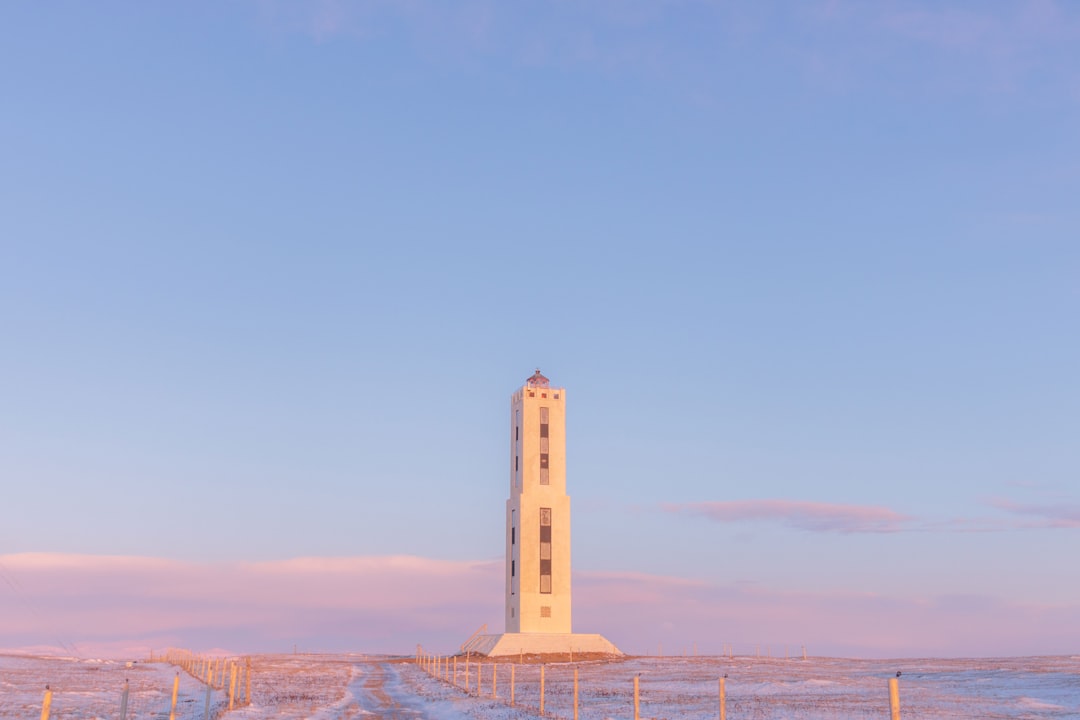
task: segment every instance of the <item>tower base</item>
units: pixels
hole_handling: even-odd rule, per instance
[[[493,635],[479,635],[468,643],[462,650],[491,657],[526,655],[546,655],[571,653],[622,656],[622,652],[602,635],[596,634],[566,633],[504,633]]]

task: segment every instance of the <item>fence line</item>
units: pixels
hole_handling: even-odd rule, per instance
[[[533,711],[540,717],[550,717],[563,720],[562,716],[546,712],[546,663],[539,663],[538,693],[538,705],[522,705],[516,702],[516,670],[518,664],[510,663],[508,696],[500,697],[497,692],[498,662],[487,662],[473,661],[470,653],[466,653],[464,660],[463,683],[458,680],[458,655],[444,656],[425,652],[419,644],[412,664],[437,680],[475,697],[489,697],[484,693],[482,667],[486,664],[492,667],[489,684],[490,698],[502,702],[510,707],[518,707]],[[891,720],[900,720],[899,678],[889,678],[887,682],[887,696]],[[717,716],[719,720],[727,720],[727,699],[726,674],[718,678],[717,689]],[[579,677],[577,665],[571,661],[573,671],[572,710],[572,720],[579,720]],[[632,680],[632,700],[633,720],[640,720],[640,675],[635,675]],[[476,668],[475,686],[470,686],[470,676],[472,671],[470,665]],[[806,660],[806,652],[803,646],[803,659]],[[449,669],[452,662],[453,668],[452,676]],[[562,667],[568,663],[558,663]]]
[[[205,686],[204,720],[211,720],[211,699],[213,690],[218,690],[226,694],[228,702],[227,707],[228,711],[251,704],[251,685],[252,665],[251,656],[237,657],[214,657],[182,649],[170,649],[159,655],[156,661],[172,664]],[[174,688],[170,720],[175,720],[176,697],[179,678],[178,671]],[[155,660],[151,652],[151,663]]]
[[[173,676],[168,713],[169,720],[178,720],[177,710],[179,695],[180,671],[186,672],[206,686],[203,720],[211,720],[211,697],[212,689],[222,687],[213,685],[212,681],[217,671],[218,666],[225,667],[225,659],[218,661],[186,651],[171,650],[155,659],[151,654],[150,662],[164,662],[180,668]],[[232,669],[232,683],[229,694],[229,711],[238,706],[236,688],[237,678],[243,676],[246,680],[246,691],[243,696],[242,704],[246,705],[250,704],[250,686],[251,662],[249,656],[243,666],[236,660],[229,661]],[[131,688],[129,680],[125,679],[122,687],[118,716],[119,720],[128,720],[129,705]],[[48,720],[52,717],[53,691],[50,685],[46,685],[40,716],[41,720]],[[164,713],[155,713],[154,717],[164,717]]]

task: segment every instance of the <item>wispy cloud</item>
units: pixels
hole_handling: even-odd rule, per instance
[[[880,506],[867,506],[778,499],[752,500],[666,504],[662,507],[667,511],[702,516],[721,523],[758,522],[778,523],[786,527],[811,532],[856,533],[891,533],[906,530],[914,518]]]
[[[578,577],[575,608],[575,628],[599,628],[631,653],[654,652],[679,653],[695,647],[701,652],[714,653],[731,644],[737,654],[797,654],[804,644],[810,653],[855,656],[1007,655],[1070,652],[1080,638],[1080,603],[1051,604],[1013,603],[989,595],[896,595],[838,590],[826,591],[698,581],[638,574],[589,574]]]
[[[0,557],[0,646],[51,644],[72,647],[141,643],[147,647],[171,645],[210,647],[230,642],[253,651],[288,648],[298,641],[310,649],[340,649],[401,650],[426,637],[428,642],[466,637],[480,624],[501,618],[502,561],[460,562],[408,556],[329,558],[305,558],[263,563],[199,563],[141,557],[27,553]]]
[[[1041,504],[1024,504],[1001,498],[991,500],[990,504],[994,507],[1025,519],[1018,524],[1024,528],[1080,528],[1080,505],[1066,503],[1053,505]]]
[[[498,561],[449,561],[410,556],[293,559],[266,563],[190,563],[156,558],[42,554],[0,555],[0,571],[11,584],[0,584],[0,648],[53,648],[85,656],[146,654],[151,648],[174,646],[242,652],[309,650],[409,653],[418,641],[438,652],[452,652],[483,622],[494,632],[502,630],[502,563]],[[733,643],[739,653],[797,651],[804,643],[812,654],[884,655],[909,654],[1025,654],[1069,652],[1080,642],[1080,604],[1011,604],[989,596],[907,597],[858,592],[787,589],[636,572],[575,572],[574,628],[581,632],[602,632],[628,652],[675,652],[695,646],[702,652],[716,653]]]
[[[920,89],[932,80],[941,92],[994,92],[1052,87],[1074,92],[1077,79],[1071,53],[1080,38],[1080,17],[1070,4],[1049,1],[953,7],[917,0],[881,4],[836,0],[803,4],[793,11],[779,11],[767,3],[664,2],[592,0],[527,6],[483,0],[446,4],[429,0],[346,2],[342,0],[257,0],[263,24],[309,35],[318,43],[341,37],[363,42],[396,38],[407,51],[443,61],[489,55],[502,61],[531,67],[586,68],[615,71],[720,91],[731,86],[724,71],[734,51],[763,66],[777,63],[802,76],[813,86],[835,92],[875,86],[886,72],[892,87],[906,82]],[[928,78],[927,66],[937,70]]]

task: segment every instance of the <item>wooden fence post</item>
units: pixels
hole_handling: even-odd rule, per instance
[[[497,668],[498,666],[497,663],[492,665],[492,698],[495,699],[497,698]]]
[[[458,687],[458,677],[457,658],[456,654],[453,659],[453,685]]]
[[[176,709],[179,684],[179,673],[177,672],[174,679],[169,720],[175,720],[176,716]]]
[[[129,696],[129,684],[128,680],[125,680],[122,694],[120,714],[120,720],[127,720],[127,712]]]
[[[211,699],[212,689],[210,685],[206,685],[205,689],[204,712],[204,720],[210,720],[210,713]]]
[[[888,683],[890,704],[891,720],[900,720],[900,707],[898,683],[898,678],[889,678]]]
[[[52,692],[49,685],[46,686],[41,713],[41,720],[49,720],[51,710]]]
[[[470,679],[469,675],[470,659],[468,654],[467,654],[465,666],[465,692],[469,695],[470,687]]]
[[[510,694],[510,706],[513,707],[515,703],[515,674],[516,666],[511,664]]]
[[[721,677],[719,680],[719,720],[726,720],[726,683],[725,678]]]
[[[573,720],[579,720],[578,714],[579,688],[579,679],[578,668],[574,667],[574,674],[573,697]]]
[[[229,710],[232,711],[235,706],[235,697],[237,685],[237,674],[238,668],[237,663],[234,661],[230,663],[230,673],[231,675],[229,687]]]
[[[634,720],[640,720],[639,689],[639,676],[635,675],[633,682],[633,694],[634,716]]]
[[[540,685],[539,708],[539,714],[543,717],[545,710],[545,665],[541,664],[540,669]]]

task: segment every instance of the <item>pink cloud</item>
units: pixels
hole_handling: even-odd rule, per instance
[[[414,557],[303,558],[263,563],[194,563],[152,558],[42,554],[0,555],[0,648],[54,648],[66,654],[89,656],[133,656],[172,646],[204,651],[218,647],[235,653],[300,650],[410,653],[418,642],[438,652],[451,652],[484,622],[492,633],[502,631],[502,561],[451,561]],[[1080,642],[1080,605],[1010,604],[989,596],[896,596],[851,592],[814,592],[637,572],[575,572],[574,627],[579,632],[601,632],[630,653],[697,649],[703,653],[718,653],[731,644],[742,654],[798,652],[804,643],[811,654],[872,656],[1048,654],[1072,651]]]
[[[803,645],[815,655],[882,657],[943,656],[996,656],[1070,653],[1080,640],[1080,604],[1012,604],[990,596],[895,596],[856,592],[819,592],[730,584],[670,582],[664,578],[624,576],[615,583],[610,577],[578,576],[575,606],[575,626],[581,630],[598,628],[629,652],[677,654],[695,648],[701,653],[717,653],[731,645],[737,654],[771,653],[773,657],[800,653]]]
[[[461,562],[402,556],[337,558],[305,558],[263,563],[197,563],[142,557],[110,557],[67,554],[28,553],[0,557],[0,640],[3,646],[48,644],[62,647],[128,646],[136,640],[148,647],[171,645],[205,647],[230,643],[248,651],[291,649],[294,644],[313,649],[407,650],[414,642],[461,641],[482,623],[501,622],[502,561]]]
[[[667,504],[662,507],[670,512],[700,515],[721,523],[748,522],[776,522],[791,528],[813,532],[862,533],[889,533],[904,530],[913,518],[879,506],[866,506],[787,500],[743,500],[737,501]]]
[[[991,506],[1028,519],[1019,526],[1025,528],[1080,528],[1080,506],[1067,504],[1047,505],[1026,504],[1018,503],[1005,499],[997,499],[990,501]]]

